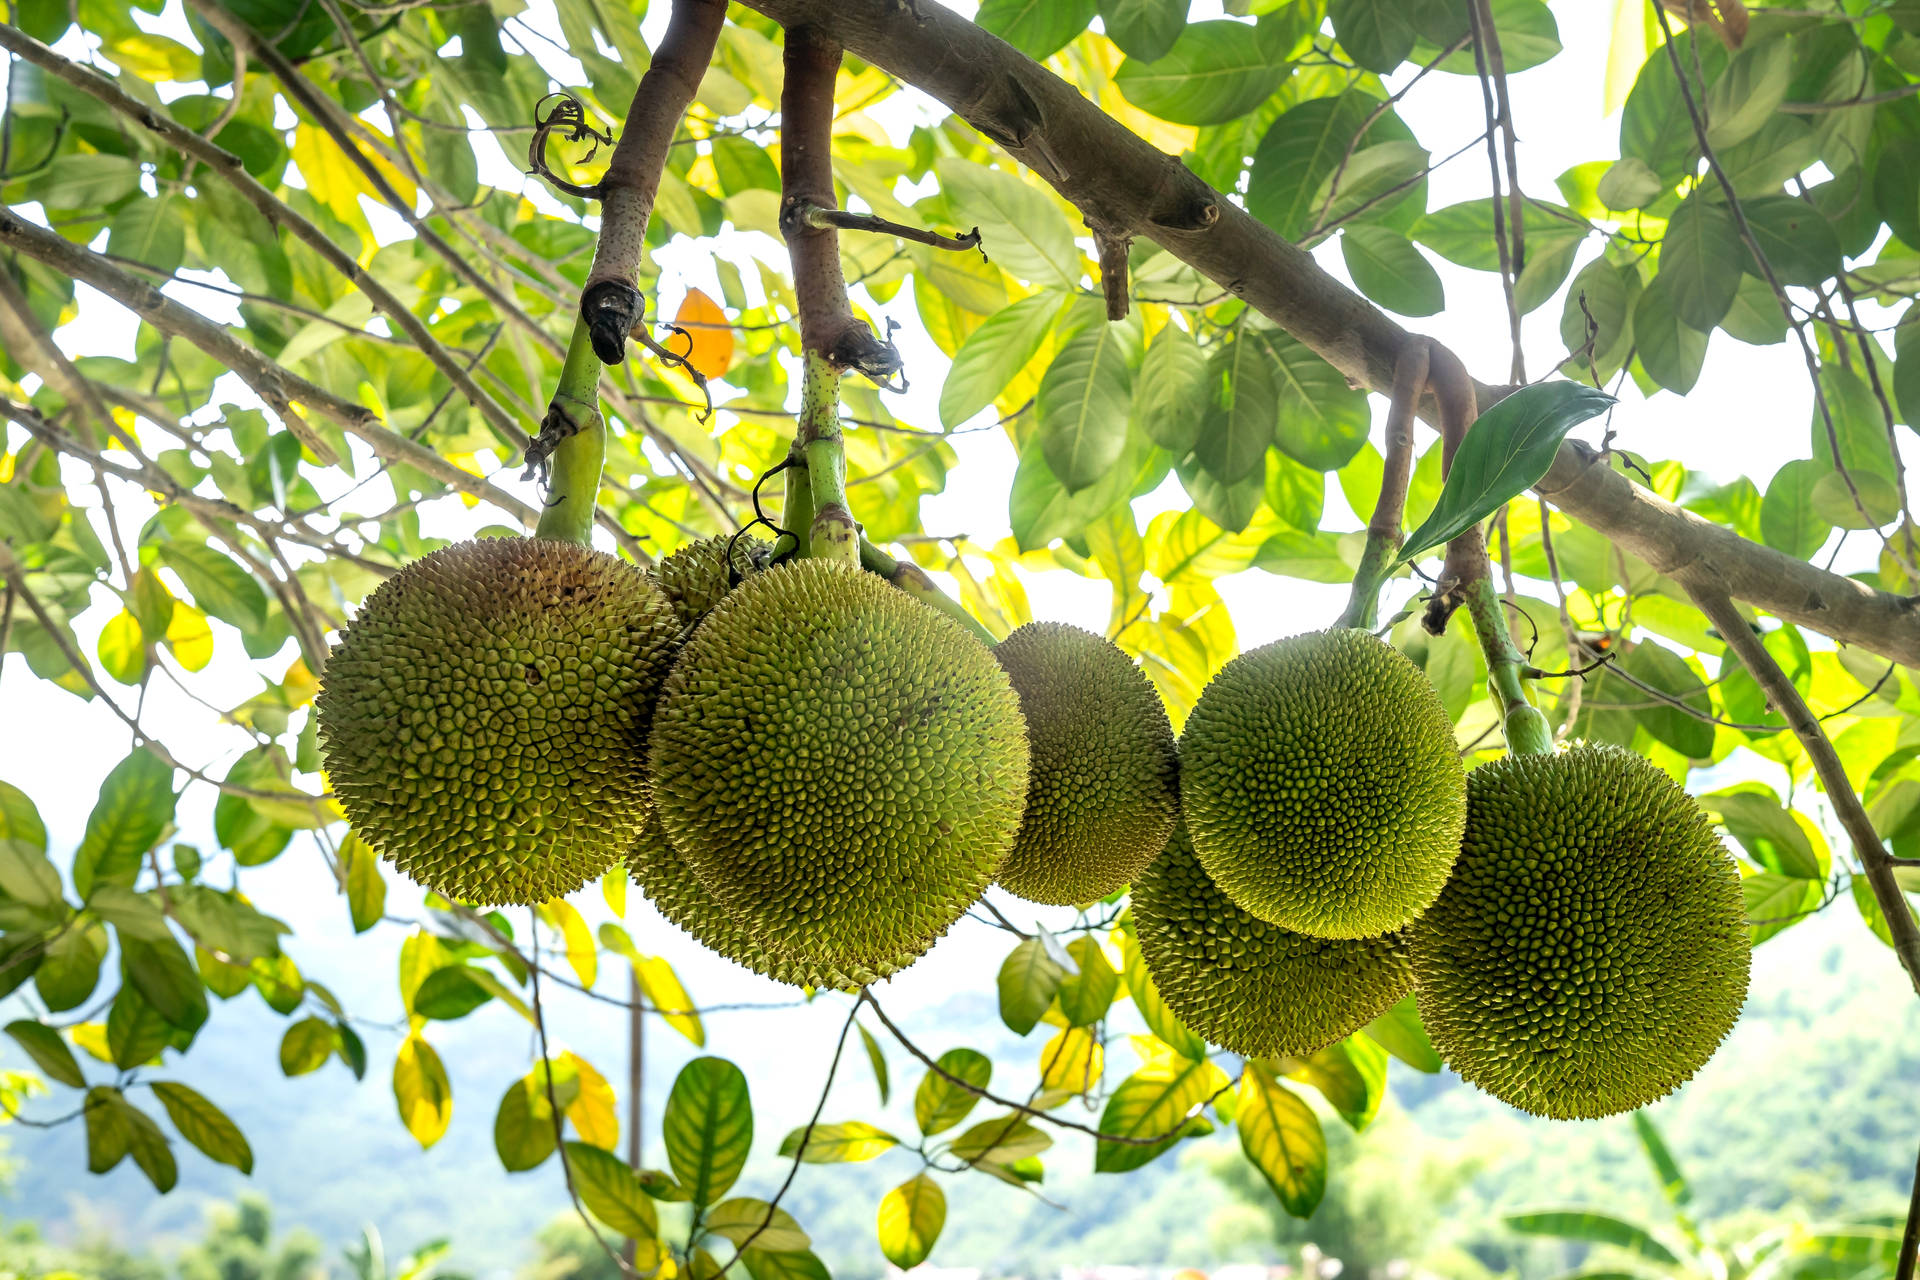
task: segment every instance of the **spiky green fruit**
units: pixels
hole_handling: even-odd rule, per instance
[[[1249,1057],[1306,1056],[1352,1033],[1404,998],[1413,984],[1404,933],[1359,940],[1327,940],[1294,933],[1251,916],[1220,891],[1198,862],[1183,826],[1149,867],[1133,881],[1130,905],[1142,957],[1164,1003],[1186,1026],[1214,1045]]]
[[[708,949],[741,966],[781,982],[800,987],[852,990],[883,978],[913,962],[915,955],[901,956],[896,963],[844,972],[832,967],[787,959],[767,949],[753,934],[718,903],[671,844],[655,813],[649,815],[649,822],[625,858],[634,883],[662,915]]]
[[[649,747],[655,802],[672,843],[723,907],[775,953],[849,972],[923,952],[973,903],[991,880],[1017,834],[1028,779],[1028,750],[1016,693],[991,654],[955,622],[851,564],[807,559],[756,573],[727,595],[694,633],[665,683]]]
[[[1465,782],[1450,719],[1425,674],[1401,653],[1366,632],[1345,628],[1290,637],[1244,654],[1227,664],[1204,690],[1184,729],[1180,745],[1183,813],[1196,853],[1212,879],[1234,902],[1258,918],[1311,936],[1340,939],[1373,937],[1400,928],[1434,901],[1456,858],[1465,814]]]
[[[733,567],[743,577],[766,567],[772,554],[772,545],[750,535],[716,535],[685,545],[661,561],[654,571],[661,588],[671,600],[682,623],[691,626],[705,616],[734,586],[726,565],[727,548],[731,543]]]
[[[648,714],[681,627],[648,575],[612,556],[561,541],[503,538],[456,543],[412,563],[370,594],[332,652],[316,704],[324,767],[354,829],[413,880],[446,896],[484,904],[541,902],[570,892],[613,865],[640,831],[647,807],[644,749]]]
[[[1472,771],[1468,781],[1469,811],[1462,853],[1445,891],[1411,931],[1420,1013],[1436,1049],[1462,1077],[1515,1107],[1552,1118],[1596,1118],[1639,1107],[1672,1092],[1708,1060],[1738,1017],[1748,985],[1751,952],[1738,871],[1699,806],[1660,769],[1634,753],[1613,746],[1585,745],[1551,755],[1510,756]]]
[[[1037,622],[1020,627],[992,650],[1019,695],[1032,759],[1024,815],[1015,848],[999,871],[998,884],[1033,902],[1063,905],[1096,901],[1130,882],[1164,848],[1178,813],[1178,761],[1172,728],[1155,689],[1127,655],[1103,637],[1063,623]]]

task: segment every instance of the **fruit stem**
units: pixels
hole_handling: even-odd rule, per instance
[[[1431,345],[1418,337],[1405,346],[1396,360],[1386,432],[1381,491],[1367,529],[1365,548],[1353,581],[1349,602],[1337,625],[1372,630],[1378,625],[1379,594],[1392,574],[1404,540],[1403,519],[1413,465],[1413,424],[1417,403],[1427,384]]]
[[[924,571],[910,561],[898,560],[862,537],[859,543],[860,562],[863,568],[888,580],[892,585],[925,604],[955,619],[984,644],[991,647],[998,643],[998,638],[958,602],[939,589]]]
[[[1503,708],[1503,727],[1510,754],[1551,754],[1554,749],[1552,730],[1545,716],[1533,705],[1527,693],[1524,673],[1528,663],[1515,645],[1505,619],[1504,607],[1486,567],[1483,536],[1477,527],[1466,536],[1481,541],[1480,561],[1484,572],[1460,585],[1459,589],[1487,663],[1490,692]]]
[[[844,443],[838,419],[838,386],[840,373],[824,352],[809,348],[803,352],[804,364],[802,398],[796,441],[804,457],[813,510],[804,553],[807,557],[839,559],[851,564],[859,563],[859,529],[851,514],[846,495]]]
[[[809,533],[814,514],[811,480],[804,455],[797,441],[790,446],[785,483],[785,495],[781,517],[784,535],[775,542],[775,555],[791,554],[799,558],[807,558],[810,543]]]
[[[559,382],[547,412],[550,422],[558,415],[572,425],[572,432],[555,447],[550,457],[551,479],[544,508],[534,536],[590,546],[606,446],[606,421],[600,410],[598,392],[601,364],[594,350],[587,321],[577,317]]]

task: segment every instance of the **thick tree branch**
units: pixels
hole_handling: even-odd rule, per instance
[[[644,302],[637,283],[648,223],[672,138],[709,65],[726,14],[725,0],[675,0],[669,27],[637,87],[621,134],[599,186],[602,222],[593,262],[580,302],[581,316],[589,326],[596,355],[607,364],[624,360],[626,335],[642,320]]]
[[[818,26],[848,50],[934,97],[1033,169],[1088,215],[1112,230],[1148,237],[1265,314],[1360,386],[1388,388],[1408,332],[1320,268],[1305,251],[1289,243],[1167,156],[1108,116],[1073,87],[994,36],[929,0],[744,0],[745,5],[787,26]],[[1668,563],[1709,549],[1734,595],[1785,619],[1899,661],[1920,664],[1920,604],[1814,568],[1691,518],[1591,460],[1591,453],[1565,446],[1543,489],[1561,510],[1645,559],[1628,534]],[[1507,388],[1479,386],[1481,406],[1495,402]]]

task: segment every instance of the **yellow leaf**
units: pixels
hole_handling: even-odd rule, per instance
[[[568,1119],[583,1142],[611,1151],[618,1143],[619,1129],[614,1090],[602,1075],[588,1063],[571,1052],[563,1052],[560,1056],[562,1063],[573,1068],[577,1075],[579,1084],[577,1096],[563,1110]]]
[[[721,307],[700,289],[693,289],[688,292],[675,317],[674,323],[687,331],[691,343],[685,359],[690,366],[708,379],[717,379],[725,375],[732,362],[734,351],[734,337]]]
[[[618,917],[625,917],[628,876],[624,863],[616,866],[604,875],[601,882],[603,896],[610,910]]]
[[[1648,37],[1647,5],[1642,0],[1614,0],[1614,15],[1604,74],[1602,116],[1609,116],[1622,107],[1653,44]]]
[[[942,1230],[946,1214],[945,1196],[938,1184],[923,1172],[887,1193],[880,1205],[877,1228],[878,1239],[883,1255],[898,1268],[910,1269],[927,1259]]]
[[[636,979],[649,1004],[661,1012],[666,1022],[697,1046],[705,1046],[703,1025],[694,1004],[669,963],[664,958],[636,955],[631,958]]]
[[[97,653],[102,666],[111,677],[122,684],[136,685],[146,672],[147,660],[141,628],[135,616],[123,609],[105,624],[98,640]]]
[[[405,1126],[424,1148],[433,1146],[445,1133],[451,1118],[452,1101],[450,1084],[437,1053],[416,1032],[405,1038],[396,1055],[393,1072],[393,1088],[399,1112]]]
[[[323,130],[303,123],[296,128],[292,157],[311,194],[344,223],[357,229],[366,224],[358,202],[360,194],[372,194],[372,190],[361,173]]]
[[[187,671],[199,671],[209,663],[213,651],[213,635],[204,613],[193,605],[176,600],[165,638],[174,659]]]
[[[72,1027],[67,1033],[75,1045],[97,1059],[111,1065],[114,1059],[108,1044],[105,1023],[89,1022]]]
[[[592,932],[578,911],[562,899],[554,899],[540,907],[549,924],[562,932],[567,959],[583,987],[591,988],[597,979],[597,949]]]
[[[107,56],[124,70],[149,81],[187,81],[200,79],[202,75],[200,56],[182,44],[165,36],[137,31],[133,34],[109,40],[106,45]]]
[[[1104,1064],[1104,1049],[1088,1027],[1070,1027],[1056,1034],[1044,1047],[1040,1056],[1042,1085],[1048,1089],[1056,1089],[1077,1095],[1089,1093],[1097,1086],[1102,1076]]]

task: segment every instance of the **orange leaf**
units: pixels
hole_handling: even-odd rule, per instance
[[[734,352],[734,340],[722,308],[700,289],[693,289],[688,292],[673,322],[686,330],[691,339],[691,348],[686,362],[707,379],[721,378],[731,366]]]

